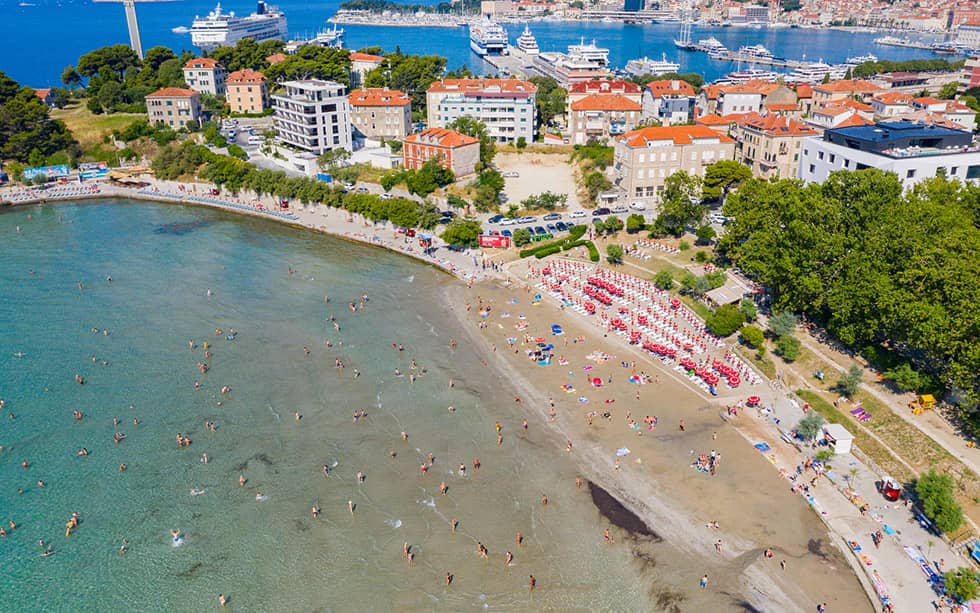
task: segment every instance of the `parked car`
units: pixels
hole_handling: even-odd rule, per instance
[[[548,224],[547,223],[546,228],[549,232],[553,234],[557,232],[558,230],[555,224]]]
[[[609,215],[612,211],[606,207],[601,207],[593,210],[592,215],[594,217],[605,215]]]
[[[631,209],[638,211],[644,211],[646,208],[645,204],[641,202],[633,202],[630,206]]]
[[[452,219],[447,217],[440,217],[440,218],[437,222],[438,224],[443,225],[447,225],[451,223]]]
[[[533,216],[523,216],[518,219],[518,223],[533,223],[538,220]]]
[[[500,223],[500,225],[505,226],[515,225],[517,223],[516,220],[508,218],[504,218]]]
[[[441,211],[441,216],[445,218],[449,218],[451,219],[455,217],[456,213],[450,210],[444,210],[446,211]]]
[[[518,171],[509,171],[501,173],[501,176],[507,178],[518,178],[520,175]]]
[[[620,214],[627,213],[629,209],[625,206],[619,206],[614,208],[610,211],[614,214]]]
[[[533,228],[534,233],[538,235],[542,235],[547,234],[547,232],[545,228],[541,226],[537,226]]]
[[[384,193],[380,195],[380,199],[386,200],[394,198],[393,194],[388,193]]]
[[[576,210],[576,211],[571,212],[570,217],[575,219],[582,218],[586,217],[586,212],[583,210]]]
[[[553,221],[560,220],[561,218],[561,214],[557,213],[551,213],[544,215],[542,219],[545,221]]]
[[[568,230],[569,226],[563,222],[559,220],[555,225],[558,230],[563,232]]]
[[[512,237],[512,233],[510,229],[506,229],[506,228],[500,231],[501,236],[510,237]]]
[[[354,183],[346,182],[348,183],[344,183],[344,188],[348,190],[353,190],[357,187]]]
[[[499,223],[506,219],[505,215],[497,214],[488,219],[488,223]]]
[[[369,193],[369,191],[367,187],[357,187],[355,191],[358,193],[364,194]]]

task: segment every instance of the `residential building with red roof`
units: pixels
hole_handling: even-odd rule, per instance
[[[681,80],[657,80],[647,84],[643,91],[642,99],[643,117],[655,119],[665,126],[691,121],[695,103],[695,90],[691,84]]]
[[[839,127],[843,125],[865,125],[874,124],[873,120],[862,115],[855,109],[843,104],[827,104],[814,111],[808,119],[808,123],[817,128],[824,129]]]
[[[480,148],[479,139],[446,128],[429,127],[422,131],[410,135],[403,140],[403,159],[405,169],[420,169],[429,159],[436,159],[444,168],[448,168],[458,177],[474,174],[476,165],[479,160]]]
[[[854,96],[866,101],[883,90],[883,88],[869,80],[857,79],[843,79],[813,86],[813,103],[818,106]]]
[[[628,81],[618,80],[592,80],[569,84],[566,102],[570,104],[589,96],[599,94],[617,94],[641,104],[642,91],[639,85]]]
[[[796,178],[804,139],[821,134],[819,130],[795,119],[775,114],[762,115],[750,113],[737,121],[733,130],[733,135],[736,140],[736,159],[750,167],[754,175],[764,178]]]
[[[189,88],[200,93],[221,96],[225,95],[226,72],[224,67],[213,58],[192,58],[186,62],[183,68],[184,81],[188,84]]]
[[[731,128],[736,122],[747,114],[741,113],[722,116],[715,114],[701,115],[694,120],[695,125],[705,126],[722,135],[730,135]]]
[[[703,125],[687,126],[669,126],[641,128],[614,138],[614,159],[615,183],[620,196],[631,201],[653,204],[657,203],[663,191],[666,178],[681,170],[695,176],[703,176],[706,167],[720,160],[735,158],[735,140]]]
[[[354,90],[348,96],[351,108],[353,127],[357,135],[372,139],[403,139],[411,130],[411,99],[405,92],[386,88],[363,88]]]
[[[569,116],[568,123],[571,129],[571,143],[580,145],[592,142],[606,142],[612,137],[622,134],[632,129],[640,122],[642,107],[640,102],[617,93],[595,93],[574,101],[569,106]]]
[[[276,53],[266,57],[266,61],[271,65],[277,64],[285,60],[287,56],[283,53],[279,52],[281,53]]]
[[[912,96],[903,92],[891,91],[878,94],[872,98],[871,103],[875,118],[879,121],[900,115],[909,111],[911,106]]]
[[[980,57],[974,56],[966,59],[960,81],[963,89],[968,89],[976,87],[980,87]]]
[[[536,117],[536,99],[537,87],[528,81],[517,79],[472,78],[468,79],[446,79],[432,83],[426,93],[428,126],[433,127],[444,127],[459,117],[468,116],[479,120],[486,124],[490,135],[497,143],[514,144],[522,137],[529,143],[534,141]]]
[[[351,66],[350,73],[352,87],[358,87],[362,85],[366,74],[381,65],[386,59],[382,56],[363,53],[354,51],[350,53]]]
[[[248,68],[243,70],[231,72],[226,79],[226,101],[232,113],[259,114],[265,111],[269,104],[267,78],[263,73]]]
[[[146,96],[145,100],[150,124],[156,124],[161,123],[174,129],[180,129],[189,124],[200,124],[201,117],[200,94],[193,90],[182,88],[164,88]]]
[[[41,102],[50,107],[54,105],[54,96],[52,90],[49,88],[39,88],[33,90],[35,95]]]

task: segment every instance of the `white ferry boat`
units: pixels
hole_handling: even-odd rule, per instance
[[[584,43],[584,36],[578,45],[570,45],[568,48],[568,56],[575,57],[602,67],[608,66],[609,49],[597,47],[594,38],[590,44]]]
[[[517,39],[517,48],[526,54],[531,55],[539,54],[540,50],[536,39],[530,31],[526,24],[523,32]]]
[[[713,37],[710,37],[706,39],[702,39],[697,42],[697,46],[702,48],[710,54],[715,53],[728,54],[728,49],[720,41]]]
[[[469,27],[471,49],[480,56],[493,55],[509,55],[509,45],[507,32],[503,27],[488,18],[484,18],[480,23],[474,24]]]
[[[749,46],[743,46],[739,48],[738,53],[742,55],[750,56],[765,59],[773,59],[773,53],[765,47],[761,45],[751,45]]]
[[[267,5],[263,0],[259,0],[256,12],[244,17],[237,16],[234,12],[223,13],[220,3],[205,17],[196,16],[190,29],[193,45],[207,51],[222,46],[232,46],[244,38],[251,38],[257,42],[274,39],[286,40],[287,24],[285,14],[274,6]]]
[[[752,69],[732,72],[725,75],[724,82],[734,84],[760,80],[767,81],[776,81],[785,75],[771,71]]]
[[[657,75],[669,73],[676,73],[681,66],[677,63],[668,61],[665,52],[660,60],[651,59],[647,57],[629,60],[625,66],[625,70],[628,75],[634,77],[645,75]]]
[[[343,46],[343,41],[344,29],[338,29],[336,25],[332,29],[323,29],[314,36],[308,39],[300,39],[287,42],[285,46],[285,51],[290,54],[294,54],[302,47],[310,45],[314,46],[340,48]]]
[[[860,65],[864,63],[873,62],[877,62],[879,58],[873,54],[861,55],[863,56],[848,57],[845,62],[846,65],[852,66],[856,66]]]
[[[845,65],[829,65],[821,61],[818,62],[809,63],[794,70],[785,77],[787,82],[796,82],[819,83],[827,76],[832,80],[844,79],[849,66]]]

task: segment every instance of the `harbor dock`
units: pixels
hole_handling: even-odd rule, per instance
[[[493,55],[483,56],[482,59],[496,70],[500,75],[509,75],[526,78],[532,76],[541,76],[540,72],[535,69],[533,65],[533,56],[531,56],[512,45],[509,50],[509,55]]]

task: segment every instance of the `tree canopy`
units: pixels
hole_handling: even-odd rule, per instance
[[[386,61],[364,75],[364,85],[368,87],[388,87],[406,92],[412,100],[413,120],[423,120],[426,116],[426,91],[431,84],[443,76],[447,63],[447,58],[436,55],[406,55],[397,50],[384,55]]]
[[[480,143],[480,161],[484,167],[489,167],[496,154],[496,146],[493,137],[490,135],[486,125],[482,121],[467,115],[463,115],[448,124],[446,127],[450,129],[470,136],[479,139]]]
[[[859,348],[868,345],[886,347],[970,397],[977,398],[980,367],[980,293],[980,186],[963,184],[940,177],[927,179],[906,193],[896,175],[871,169],[834,172],[824,184],[803,185],[790,179],[773,182],[750,180],[728,198],[723,211],[732,218],[719,244],[719,252],[767,288],[776,311],[789,310],[821,323],[844,342]]]
[[[245,38],[238,40],[234,46],[224,46],[215,48],[210,52],[209,56],[217,61],[230,72],[248,68],[265,72],[270,65],[266,58],[271,55],[284,51],[284,42],[277,40],[270,40],[257,42],[250,38]]]
[[[350,75],[351,61],[349,57],[349,50],[330,47],[321,47],[313,45],[307,45],[302,47],[294,54],[287,55],[284,60],[267,67],[263,71],[270,81],[276,82],[299,79],[320,79],[338,82],[348,87],[350,86]]]
[[[93,113],[110,112],[145,112],[144,96],[164,87],[185,87],[182,70],[184,63],[195,56],[186,50],[179,57],[168,48],[161,46],[149,48],[142,62],[128,46],[120,44],[99,48],[82,55],[74,68],[68,65],[62,75],[62,81],[69,86],[80,84],[82,77],[86,77],[87,106]]]
[[[567,91],[561,87],[554,78],[542,76],[534,76],[527,80],[537,86],[536,101],[538,120],[541,126],[550,126],[556,117],[563,117],[566,111]]]
[[[954,481],[949,475],[936,473],[932,468],[928,473],[920,476],[915,483],[915,493],[921,503],[923,512],[926,516],[933,521],[938,529],[945,533],[953,532],[963,524],[963,512],[954,495]]]
[[[701,203],[702,191],[702,181],[699,177],[690,175],[684,171],[678,171],[666,178],[665,182],[660,211],[653,225],[657,232],[665,233],[679,236],[689,227],[700,227],[703,223],[707,211],[705,206]]]
[[[78,147],[70,132],[62,122],[50,118],[47,106],[36,96],[31,88],[23,87],[4,73],[0,71],[0,159],[11,159],[21,162],[36,162],[61,150],[73,150]]]
[[[704,196],[708,198],[724,198],[732,188],[753,177],[751,170],[748,166],[733,160],[721,160],[706,167],[703,181],[704,191]]]

